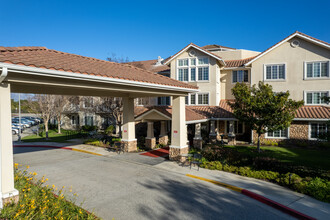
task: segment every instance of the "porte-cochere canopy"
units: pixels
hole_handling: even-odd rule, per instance
[[[123,98],[123,135],[122,143],[127,151],[136,151],[134,108],[134,98],[139,97],[162,96],[173,96],[172,117],[172,144],[170,147],[170,158],[174,159],[179,158],[181,154],[188,152],[187,139],[185,123],[185,96],[192,92],[198,92],[198,88],[194,86],[132,66],[128,64],[120,64],[88,57],[81,56],[48,49],[44,47],[0,47],[0,166],[0,208],[2,208],[4,202],[8,201],[13,198],[18,200],[18,192],[14,187],[13,164],[13,154],[11,128],[11,105],[10,92],[69,95],[96,96],[110,96]]]

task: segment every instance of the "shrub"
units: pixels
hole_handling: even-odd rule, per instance
[[[112,125],[110,125],[110,126],[106,128],[104,132],[106,135],[110,135],[113,134],[113,133],[115,129],[116,128]]]
[[[85,141],[84,140],[84,144],[86,144],[100,147],[104,147],[104,143],[101,141],[97,139],[89,139]]]
[[[223,164],[219,161],[203,161],[201,167],[208,169],[215,170],[219,170],[227,172],[234,173],[244,176],[265,180],[276,183],[280,185],[285,186],[294,190],[301,193],[309,195],[315,198],[326,202],[330,202],[330,181],[328,180],[317,177],[315,178],[307,177],[303,178],[296,174],[292,173],[281,174],[278,172],[263,170],[254,170],[249,167],[238,167],[231,165]]]
[[[98,130],[98,127],[96,126],[85,125],[81,127],[81,130],[85,132],[96,131]]]
[[[264,145],[271,146],[278,146],[278,142],[271,140],[264,140],[263,143]]]

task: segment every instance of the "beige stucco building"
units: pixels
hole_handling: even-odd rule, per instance
[[[138,65],[142,68],[165,75],[177,80],[199,87],[199,92],[189,94],[186,98],[186,123],[196,138],[200,138],[200,128],[204,129],[212,137],[218,137],[222,134],[226,136],[234,133],[237,140],[248,141],[255,141],[256,137],[250,129],[235,119],[226,101],[234,99],[231,90],[237,82],[244,82],[250,85],[256,84],[260,81],[272,85],[274,92],[289,91],[291,99],[298,100],[304,100],[305,105],[297,111],[296,117],[289,128],[283,131],[269,132],[262,136],[262,142],[297,141],[317,140],[319,135],[323,133],[328,129],[325,123],[330,117],[330,106],[324,102],[322,96],[330,96],[330,44],[299,32],[296,32],[262,52],[231,48],[218,45],[208,45],[201,47],[191,43],[178,52],[165,60],[143,61],[131,63],[134,65]],[[192,120],[188,117],[191,111],[199,115]],[[170,101],[164,102],[158,101],[158,105],[171,105]],[[139,119],[144,119],[140,116],[146,113],[140,113]],[[151,109],[146,108],[145,112]]]

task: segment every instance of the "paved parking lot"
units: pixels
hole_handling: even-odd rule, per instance
[[[162,158],[154,158],[144,157],[137,154],[128,154],[116,156],[98,156],[72,151],[57,149],[35,148],[14,148],[14,162],[30,166],[30,170],[38,173],[37,177],[45,176],[49,179],[48,184],[54,184],[58,187],[64,186],[68,187],[72,186],[74,192],[78,193],[77,205],[83,202],[83,207],[90,211],[94,211],[96,215],[105,219],[226,219],[287,219],[291,217],[263,204],[230,190],[205,182],[192,179],[181,174],[157,168],[157,164],[165,162]],[[143,163],[139,162],[140,156]]]

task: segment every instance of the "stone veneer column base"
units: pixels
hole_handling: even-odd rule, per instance
[[[160,136],[159,139],[159,144],[166,145],[168,144],[168,136],[166,135],[164,136]]]
[[[17,204],[19,200],[19,192],[16,190],[12,191],[14,192],[3,194],[2,197],[2,202],[3,206],[9,203],[13,203]]]
[[[145,141],[145,145],[147,149],[154,149],[156,146],[156,138],[146,138]]]
[[[210,143],[214,143],[212,144],[216,143],[217,139],[217,135],[215,134],[210,134],[209,137]]]
[[[197,138],[195,139],[194,137],[193,142],[193,146],[198,149],[202,149],[202,145],[203,141],[201,138]]]
[[[124,151],[127,152],[136,152],[137,150],[137,140],[128,141],[122,140],[121,143],[124,147]]]
[[[236,137],[234,136],[228,136],[228,145],[236,145]]]
[[[169,153],[169,158],[170,160],[175,161],[184,162],[186,158],[187,157],[181,157],[182,154],[188,154],[189,150],[189,147],[188,146],[184,146],[180,148],[174,146],[170,146]]]

